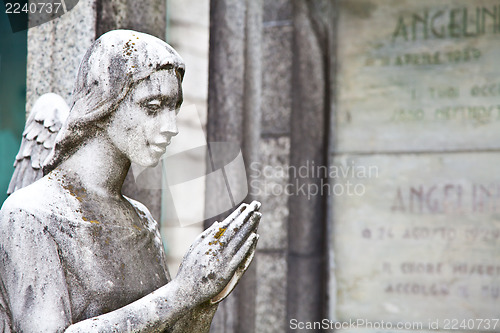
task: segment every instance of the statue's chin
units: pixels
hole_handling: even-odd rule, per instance
[[[149,163],[146,167],[155,167],[159,164],[159,160],[155,160],[157,161],[153,161],[150,165]]]
[[[164,154],[164,150],[162,154],[157,153],[151,154],[144,156],[145,155],[141,156],[143,158],[131,158],[132,163],[134,163],[141,167],[146,168],[156,167]]]
[[[155,167],[159,164],[159,160],[154,160],[156,161],[152,161],[148,162],[146,161],[134,162],[138,165],[145,168],[151,168]]]
[[[144,171],[149,168],[153,168],[157,166],[158,166],[160,160],[156,158],[156,160],[149,161],[141,160],[132,160],[131,168],[136,177]]]

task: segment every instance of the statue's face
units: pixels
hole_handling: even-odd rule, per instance
[[[179,80],[171,70],[161,70],[154,73],[148,78],[138,83],[122,102],[112,116],[106,131],[107,135],[116,148],[133,162],[142,166],[155,166],[165,152],[166,146],[170,144],[170,139],[178,133],[176,118],[182,99],[182,89]]]

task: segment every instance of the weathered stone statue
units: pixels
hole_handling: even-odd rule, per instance
[[[168,273],[157,224],[143,205],[121,195],[121,188],[131,162],[144,166],[156,166],[172,137],[177,134],[176,114],[182,101],[181,83],[184,72],[183,60],[169,45],[152,36],[132,31],[118,30],[103,35],[91,46],[80,65],[68,118],[57,137],[53,151],[44,168],[45,177],[13,193],[5,202],[0,213],[0,332],[208,332],[218,301],[227,296],[252,260],[258,238],[256,231],[260,218],[259,203],[244,204],[223,221],[216,223],[199,236],[185,256],[177,276],[171,279]]]

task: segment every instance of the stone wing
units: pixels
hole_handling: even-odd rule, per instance
[[[69,107],[61,96],[53,93],[41,95],[35,103],[26,123],[19,151],[16,157],[14,164],[15,169],[10,182],[8,190],[9,195],[15,191],[28,185],[39,179],[43,176],[43,163],[52,150],[57,134],[68,115],[69,111]]]

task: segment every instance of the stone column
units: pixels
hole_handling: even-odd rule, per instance
[[[153,0],[146,3],[129,0],[80,0],[74,8],[62,16],[39,26],[28,29],[27,98],[26,110],[29,112],[37,98],[46,93],[52,92],[61,95],[69,105],[74,82],[80,61],[88,48],[97,37],[110,30],[122,28],[135,30],[151,34],[165,40],[166,22],[166,2],[162,0]],[[125,194],[143,203],[149,208],[155,219],[160,220],[161,208],[161,190],[151,190],[138,188],[133,180],[133,176],[129,173],[123,190]],[[161,174],[156,174],[155,179],[161,179]]]
[[[226,0],[212,0],[210,4],[210,23],[209,71],[208,113],[207,122],[208,142],[227,141],[242,145],[243,119],[244,74],[245,62],[245,15],[246,3],[242,1]],[[239,287],[225,300],[221,303],[213,321],[211,329],[215,332],[234,333],[239,332],[238,298],[237,294]],[[217,198],[208,194],[206,198],[206,206],[216,205]],[[211,189],[210,184],[207,184],[207,190]]]
[[[328,23],[333,12],[331,1],[294,2],[290,0],[265,0],[246,4],[240,1],[212,0],[211,13],[211,30],[208,129],[209,141],[232,141],[242,145],[250,183],[250,198],[262,201],[263,217],[260,226],[260,238],[255,261],[234,295],[222,303],[212,326],[214,332],[284,332],[288,330],[290,317],[311,320],[323,317],[326,279],[325,257],[326,199],[319,195],[310,198],[298,195],[294,181],[318,184],[321,179],[295,179],[287,175],[290,166],[297,167],[311,161],[317,165],[326,165],[328,137],[327,133],[332,94],[331,89],[331,65],[328,57],[332,50],[333,27]],[[206,204],[213,204],[217,199],[209,196]],[[254,21],[260,14],[260,22]]]
[[[46,23],[29,29],[28,36],[27,81],[27,100],[26,109],[29,113],[37,98],[46,93],[52,92],[61,95],[69,105],[74,82],[80,61],[88,48],[96,37],[96,0],[81,0],[74,8],[62,16]]]
[[[322,193],[324,184],[328,183],[325,175],[314,172],[319,167],[328,165],[327,154],[330,114],[333,114],[333,91],[334,81],[332,60],[334,52],[334,15],[333,1],[326,0],[322,1],[294,1],[294,22],[295,30],[294,39],[293,80],[290,165],[297,169],[305,166],[308,172],[305,177],[299,173],[295,180],[297,185],[306,188],[306,193],[299,192],[289,198],[289,202],[288,279],[287,321],[295,319],[301,322],[320,321],[325,318],[326,298],[327,293],[326,286],[326,200],[329,193]],[[317,193],[308,192],[310,188],[317,189]]]

